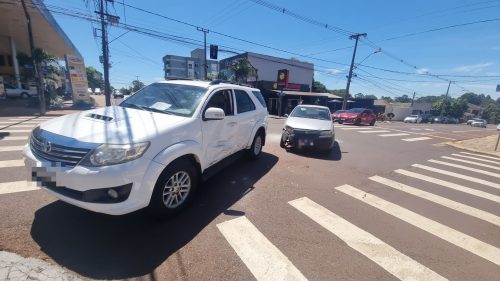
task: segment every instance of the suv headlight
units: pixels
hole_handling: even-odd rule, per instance
[[[325,130],[320,132],[320,136],[333,136],[333,131],[331,130]]]
[[[149,146],[150,142],[142,142],[144,143],[127,144],[123,145],[115,144],[103,144],[96,148],[81,161],[80,165],[91,167],[107,166],[119,164],[134,160],[142,156]]]
[[[293,133],[294,130],[295,129],[289,126],[287,124],[284,129],[283,127],[283,130],[288,132],[289,133]]]

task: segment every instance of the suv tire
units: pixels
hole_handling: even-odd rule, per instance
[[[30,97],[30,95],[28,93],[24,92],[22,93],[21,94],[21,98],[26,99]]]
[[[168,165],[160,176],[155,186],[148,209],[156,216],[163,217],[168,217],[177,213],[186,207],[191,200],[196,190],[199,180],[198,173],[190,160],[181,158]]]
[[[251,147],[247,151],[248,155],[251,160],[255,160],[258,159],[262,151],[262,147],[264,142],[264,138],[262,133],[259,131],[258,131],[255,136],[252,143]]]

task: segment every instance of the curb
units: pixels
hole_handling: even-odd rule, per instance
[[[451,141],[449,141],[444,144],[446,144],[453,147],[477,153],[485,154],[497,157],[500,159],[500,155],[499,157],[500,151],[495,152],[493,151],[487,151],[471,148],[463,145],[457,144]]]

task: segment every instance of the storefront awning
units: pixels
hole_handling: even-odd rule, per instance
[[[64,54],[73,54],[81,57],[82,56],[52,16],[41,0],[25,0],[26,5],[31,18],[35,48],[39,48],[43,49],[50,54],[60,59],[64,58]],[[8,46],[9,37],[13,38],[16,46],[17,52],[23,52],[30,55],[30,50],[27,23],[21,1],[17,0],[4,0],[0,2],[0,39],[2,43],[0,46]],[[10,53],[10,49],[2,50]]]

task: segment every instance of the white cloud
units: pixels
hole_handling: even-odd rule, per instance
[[[328,69],[325,71],[329,74],[333,75],[343,72],[343,70],[337,69]]]
[[[488,63],[483,63],[471,65],[465,65],[454,68],[453,70],[459,72],[470,72],[475,73],[483,71],[486,67],[493,65],[493,63],[491,62],[486,62]]]
[[[427,73],[430,69],[426,68],[418,68],[416,71],[417,74],[423,74]]]

